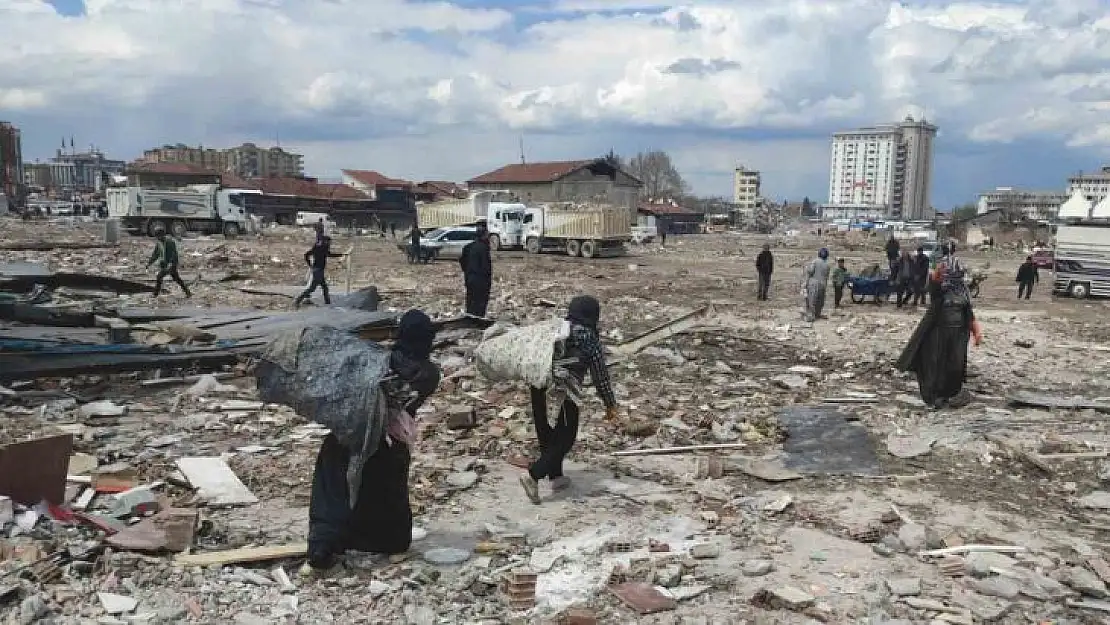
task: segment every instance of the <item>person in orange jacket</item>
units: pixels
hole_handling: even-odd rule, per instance
[[[951,271],[943,260],[932,273],[929,286],[929,305],[897,362],[897,369],[912,372],[916,375],[922,400],[931,408],[940,409],[947,407],[958,408],[965,406],[971,401],[970,395],[963,388],[967,370],[967,357],[969,342],[977,346],[982,342],[982,329],[973,312],[970,294],[963,280],[962,271]]]

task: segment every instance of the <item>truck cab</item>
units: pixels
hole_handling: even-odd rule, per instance
[[[490,202],[486,222],[487,228],[490,234],[490,243],[492,249],[518,248],[523,246],[523,220],[527,207],[520,203]]]

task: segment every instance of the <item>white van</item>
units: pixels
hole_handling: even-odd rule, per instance
[[[303,227],[314,227],[318,222],[323,221],[327,227],[329,224],[330,220],[328,215],[324,213],[310,212],[297,212],[295,221],[296,226]]]

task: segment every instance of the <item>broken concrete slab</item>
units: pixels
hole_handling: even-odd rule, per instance
[[[772,609],[782,609],[794,611],[800,611],[813,606],[816,600],[813,596],[800,589],[792,586],[779,586],[767,587],[760,590],[752,597],[751,604]]]
[[[178,459],[175,464],[209,506],[218,507],[248,505],[258,503],[258,499],[239,479],[223,459],[217,457],[192,457]]]
[[[121,614],[134,611],[138,605],[138,601],[130,597],[113,593],[99,592],[97,596],[104,611],[111,615]]]
[[[628,607],[641,615],[646,615],[675,609],[676,603],[674,599],[665,595],[652,585],[642,582],[627,582],[608,587],[609,591]]]
[[[929,453],[938,439],[937,435],[929,434],[905,435],[898,435],[891,433],[886,440],[886,449],[891,455],[903,459],[915,458]]]
[[[1098,599],[1103,599],[1109,596],[1105,583],[1092,572],[1082,567],[1073,566],[1058,569],[1053,577],[1060,582],[1084,595]]]
[[[917,596],[921,594],[921,589],[922,583],[920,578],[895,578],[886,580],[887,586],[892,595],[899,596]]]

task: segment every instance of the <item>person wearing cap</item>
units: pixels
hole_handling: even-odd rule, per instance
[[[803,273],[805,300],[805,318],[806,322],[812,322],[821,317],[826,298],[827,284],[830,276],[831,270],[828,260],[829,253],[827,248],[821,248],[818,253],[818,257],[807,265]]]

